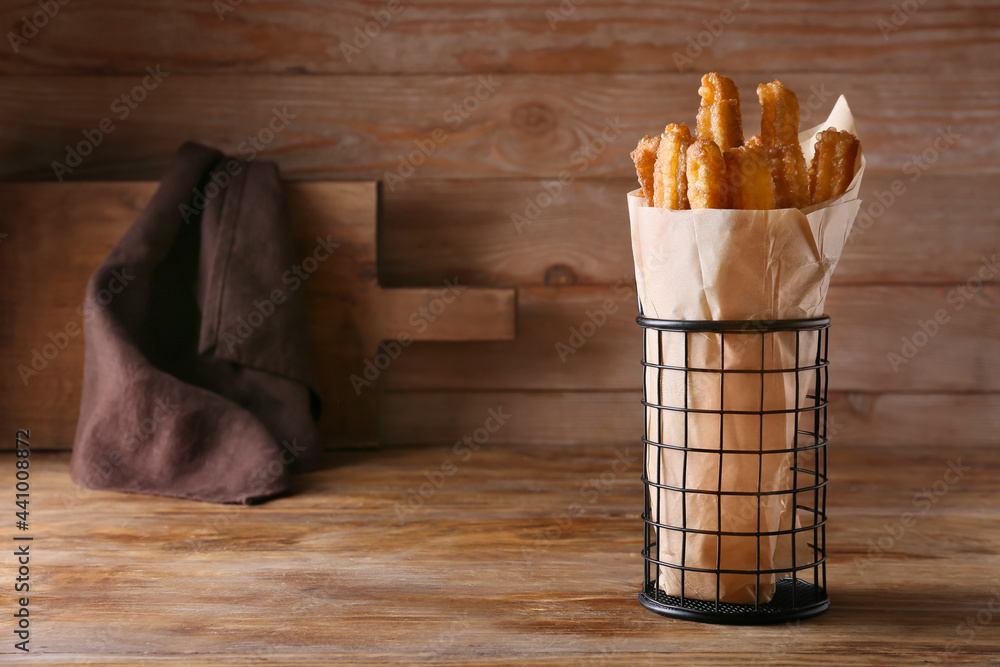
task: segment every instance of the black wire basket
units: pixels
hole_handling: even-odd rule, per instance
[[[643,332],[644,440],[644,584],[638,600],[647,608],[662,615],[694,621],[728,624],[760,624],[792,621],[820,614],[830,606],[826,588],[826,528],[828,351],[829,318],[769,321],[669,321],[638,317]]]

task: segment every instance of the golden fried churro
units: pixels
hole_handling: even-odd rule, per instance
[[[727,188],[725,176],[725,162],[721,151],[716,143],[709,139],[699,137],[688,149],[686,155],[686,170],[689,204],[692,209],[701,208],[726,208],[728,203]]]
[[[799,144],[798,137],[800,121],[800,109],[798,99],[794,92],[785,87],[780,81],[776,80],[768,84],[760,84],[757,89],[758,97],[762,108],[761,127],[761,136],[765,146],[782,145],[790,146]]]
[[[768,150],[757,142],[752,140],[748,144],[725,151],[724,155],[725,165],[725,172],[731,208],[753,210],[769,210],[775,208],[775,197],[768,157]]]
[[[814,156],[809,171],[809,187],[811,204],[816,204],[837,197],[845,192],[853,179],[856,160],[859,148],[859,139],[849,132],[830,128],[819,133],[816,139]]]
[[[799,141],[801,114],[797,95],[778,80],[758,85],[757,94],[762,108],[761,133],[744,140],[738,88],[731,79],[714,72],[702,76],[700,90],[701,102],[697,117],[697,137],[685,124],[669,124],[659,137],[643,137],[632,154],[643,196],[649,206],[673,209],[702,208],[729,208],[751,210],[802,208],[838,197],[846,191],[855,175],[855,163],[860,150],[858,139],[852,133],[830,129],[817,134],[813,162],[807,165]]]
[[[775,208],[802,208],[808,206],[810,202],[808,173],[804,157],[801,148],[797,143],[793,145],[777,145],[768,149],[768,159],[774,191],[775,203]]]
[[[647,135],[640,139],[636,149],[630,154],[635,164],[639,184],[642,189],[642,194],[645,198],[649,206],[653,206],[654,189],[653,184],[653,171],[657,156],[657,151],[660,141],[660,137],[651,138]]]
[[[714,141],[722,151],[739,146],[743,144],[743,133],[738,88],[732,80],[716,73],[710,73],[703,76],[699,93],[702,98],[697,117],[697,137]]]
[[[686,153],[693,140],[686,124],[669,124],[661,136],[653,176],[653,206],[674,209],[689,209],[687,192]]]

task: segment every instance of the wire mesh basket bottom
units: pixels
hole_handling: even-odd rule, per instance
[[[639,602],[648,609],[659,614],[691,621],[738,625],[779,623],[816,616],[829,608],[829,598],[823,588],[799,579],[784,578],[778,581],[774,595],[768,603],[758,606],[699,600],[688,598],[684,599],[666,594],[657,587],[655,582],[649,582],[646,587],[639,595]]]

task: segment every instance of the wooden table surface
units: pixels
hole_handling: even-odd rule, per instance
[[[635,600],[642,576],[640,446],[492,447],[488,441],[477,451],[447,446],[331,453],[331,468],[299,478],[296,494],[260,506],[240,507],[80,490],[67,478],[68,454],[35,452],[31,459],[31,653],[12,655],[15,563],[9,547],[1,561],[0,663],[247,665],[493,664],[596,665],[1000,665],[1000,492],[996,487],[1000,448],[830,446],[829,612],[795,625],[725,627],[670,620],[645,611]],[[6,453],[0,459],[5,496],[13,506],[14,457]],[[14,546],[13,508],[3,540]],[[572,504],[583,505],[583,514],[567,519]]]

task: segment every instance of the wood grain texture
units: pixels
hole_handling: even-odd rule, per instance
[[[329,469],[297,478],[297,494],[259,506],[235,507],[76,489],[67,476],[67,454],[32,457],[31,629],[31,664],[118,663],[154,658],[157,663],[195,665],[269,663],[288,665],[419,664],[788,665],[921,665],[938,656],[943,664],[987,666],[1000,652],[996,621],[976,623],[976,615],[996,602],[998,492],[994,483],[1000,449],[862,445],[830,448],[828,578],[832,607],[826,614],[800,624],[737,628],[669,620],[644,610],[635,599],[642,578],[639,449],[578,443],[570,447],[492,446],[489,441],[463,461],[450,446],[339,453]],[[922,513],[913,499],[944,478],[950,464],[961,466],[961,475]],[[916,520],[897,537],[888,540],[885,526],[916,510]],[[433,488],[427,478],[449,460],[455,471]],[[422,485],[429,485],[421,505],[409,504]],[[0,455],[0,469],[13,470],[13,456]],[[563,517],[575,502],[584,510],[569,520]],[[3,606],[13,608],[13,593],[2,592]],[[881,539],[884,547],[870,554],[870,545]]]
[[[156,0],[151,2],[102,0],[80,4],[70,3],[16,54],[9,48],[0,51],[0,71],[18,73],[135,73],[147,62],[159,62],[172,71],[202,73],[380,72],[385,73],[489,72],[621,72],[677,70],[769,71],[779,59],[784,71],[841,70],[851,71],[930,70],[979,66],[995,56],[1000,36],[998,6],[987,0],[921,5],[919,11],[899,14],[900,28],[892,30],[893,7],[857,0],[828,3],[731,0],[717,3],[667,2],[586,2],[567,4],[515,0],[428,2],[400,1],[398,14],[387,14],[387,0],[349,0],[335,3],[298,0],[277,4],[255,1]],[[0,24],[18,30],[21,17],[39,10],[34,1],[5,2]],[[367,27],[373,38],[356,35]]]
[[[491,444],[502,446],[531,442],[539,446],[569,446],[581,442],[615,445],[630,445],[642,437],[641,387],[631,391],[481,391],[387,392],[383,400],[380,441],[387,445],[433,445],[450,442],[455,443],[480,428],[491,410],[501,409],[514,417],[506,427],[491,437]],[[957,394],[833,392],[830,397],[828,432],[833,446],[882,446],[939,445],[944,452],[956,447],[1000,447],[1000,394]]]
[[[551,182],[540,180],[429,180],[406,182],[393,193],[385,192],[379,262],[385,285],[430,284],[459,273],[478,285],[523,286],[582,284],[609,284],[633,270],[625,193],[637,187],[634,179],[601,180],[581,179],[550,195]],[[915,181],[900,172],[868,172],[862,187],[862,209],[833,279],[835,284],[878,282],[931,283],[964,282],[977,273],[984,257],[1000,252],[1000,194],[994,175],[930,174]],[[898,198],[890,190],[898,180],[907,188]]]
[[[377,443],[379,378],[381,374],[380,340],[398,340],[404,333],[412,340],[512,340],[515,333],[515,291],[473,288],[451,281],[433,288],[381,289],[376,270],[376,183],[297,183],[286,186],[288,215],[296,238],[297,258],[311,258],[319,237],[335,245],[331,259],[314,263],[314,272],[300,282],[308,307],[310,340],[325,408],[319,427],[328,446],[373,446]],[[156,183],[112,183],[66,184],[0,184],[0,203],[10,235],[0,247],[0,356],[4,399],[0,404],[0,423],[20,417],[38,423],[40,441],[50,448],[70,447],[73,439],[83,381],[83,296],[88,278],[146,204],[156,188]]]
[[[68,146],[80,144],[106,118],[114,127],[71,173],[59,175],[69,179],[158,179],[168,158],[184,140],[196,140],[245,157],[257,151],[247,139],[256,136],[264,157],[276,161],[288,179],[384,180],[390,193],[399,184],[385,174],[403,174],[414,179],[461,178],[558,178],[631,178],[635,170],[628,155],[639,137],[660,130],[667,121],[693,123],[698,104],[698,74],[605,75],[601,74],[544,75],[295,76],[197,76],[172,73],[130,110],[118,99],[141,85],[144,76],[3,77],[0,82],[0,179],[55,180],[54,162],[67,162]],[[934,160],[924,178],[950,171],[999,173],[1000,70],[958,71],[936,74],[847,73],[791,74],[781,78],[802,96],[804,128],[824,120],[840,93],[847,96],[857,118],[870,169],[900,172],[925,149]],[[774,76],[750,73],[733,75],[744,92],[744,125],[750,129],[760,121],[752,93],[757,84]],[[277,134],[267,127],[277,115],[288,122]],[[935,140],[943,149],[948,129],[957,136],[948,150],[934,150]]]
[[[617,291],[613,286],[598,287],[526,288],[518,290],[518,336],[514,342],[443,345],[432,343],[415,345],[397,359],[387,373],[386,387],[391,390],[633,390],[639,385],[641,348],[634,288],[623,279]],[[833,286],[829,292],[826,309],[833,321],[830,338],[830,389],[839,391],[974,392],[1000,392],[1000,345],[996,342],[1000,324],[1000,285],[993,283],[968,296],[960,309],[947,299],[952,287],[892,285]],[[931,338],[921,333],[920,323],[932,319],[940,309],[949,319]],[[583,322],[605,321],[589,335],[583,336]],[[902,337],[924,344],[904,349]],[[889,353],[899,354],[904,360],[895,364]]]
[[[444,279],[466,290],[478,274],[467,264],[447,265],[436,289],[379,290],[376,285],[372,199],[344,205],[336,192],[353,186],[301,184],[289,186],[292,219],[298,222],[301,255],[309,254],[315,236],[328,233],[332,220],[340,220],[336,239],[344,244],[346,259],[317,274],[324,278],[305,284],[312,315],[311,335],[323,381],[330,383],[325,431],[331,444],[373,442],[381,371],[370,364],[389,365],[385,375],[389,387],[399,391],[635,391],[637,384],[635,305],[630,262],[615,285],[522,289],[519,337],[514,341],[514,293],[471,288],[471,297],[449,305],[441,297],[450,298]],[[0,190],[3,206],[20,225],[2,244],[5,316],[0,348],[10,372],[3,377],[5,394],[15,397],[0,408],[2,417],[24,416],[44,421],[41,433],[47,448],[67,448],[72,440],[82,379],[82,336],[62,336],[70,323],[79,324],[78,308],[86,279],[151,195],[155,185],[143,183],[5,185]],[[994,283],[958,302],[949,300],[951,286],[833,286],[829,311],[834,317],[832,387],[870,392],[927,391],[998,391],[997,287]],[[376,341],[396,339],[403,332],[419,340],[455,341],[470,337],[510,340],[504,343],[416,344],[377,357]],[[941,308],[950,319],[911,359],[904,355],[902,337],[919,340],[919,321],[930,321]],[[424,442],[422,425],[411,414],[386,426],[389,442]],[[68,346],[25,384],[18,368],[31,366],[35,351],[64,338]],[[425,268],[446,255],[434,253],[431,245],[413,236],[409,256]],[[592,318],[605,322],[577,352],[572,332]],[[577,237],[599,263],[600,251],[585,235],[564,230],[538,246],[548,249],[562,237]],[[348,312],[359,325],[352,336],[328,314]],[[442,403],[425,417],[430,434],[438,433],[438,414],[452,414]],[[572,270],[559,263],[546,276],[557,283],[572,275]],[[519,262],[518,247],[505,247],[494,256]],[[607,411],[599,410],[582,422],[598,428]],[[468,231],[455,224],[456,247],[468,242]],[[348,308],[339,290],[345,285],[355,285]],[[479,419],[479,412],[461,409],[455,419]],[[341,224],[358,214],[369,222],[352,227]],[[346,399],[363,401],[361,409],[344,409]],[[464,205],[460,210],[477,220],[476,211]],[[550,436],[537,432],[537,442],[549,442]],[[326,187],[333,194],[307,193]],[[30,200],[36,213],[21,208]],[[421,307],[431,307],[431,314],[420,315]],[[536,419],[548,418],[540,406]],[[957,413],[949,410],[946,426]],[[475,193],[458,190],[461,198]],[[619,250],[628,239],[617,239]],[[428,236],[441,240],[432,228]],[[355,283],[365,279],[365,291]]]
[[[296,494],[256,507],[228,507],[78,489],[68,478],[68,454],[32,457],[32,654],[12,656],[10,643],[0,644],[0,663],[238,665],[611,665],[899,667],[934,664],[1000,667],[998,492],[1000,461],[1000,287],[995,279],[956,310],[947,294],[999,249],[1000,3],[990,0],[948,2],[757,0],[690,1],[400,0],[405,9],[348,61],[342,49],[390,0],[95,0],[67,2],[16,54],[7,40],[40,0],[12,0],[0,6],[0,180],[56,180],[52,166],[106,118],[115,126],[65,179],[157,180],[177,146],[191,138],[235,153],[254,134],[288,179],[383,180],[413,154],[413,175],[385,184],[378,255],[353,273],[398,289],[403,319],[455,276],[472,288],[517,287],[517,340],[492,343],[416,343],[385,370],[381,409],[383,442],[422,446],[332,453],[328,470],[296,478]],[[639,464],[615,475],[614,461],[638,454],[639,336],[630,284],[632,272],[623,192],[634,186],[628,154],[638,138],[672,121],[694,121],[699,73],[714,70],[733,75],[743,92],[746,128],[758,123],[755,84],[779,78],[799,93],[807,127],[823,118],[840,92],[852,103],[869,161],[863,212],[900,178],[908,190],[846,250],[830,294],[833,347],[830,468],[830,612],[803,624],[748,629],[691,624],[656,617],[635,602],[642,571]],[[149,195],[52,190],[44,205],[83,222],[25,231],[0,200],[0,357],[0,425],[32,428],[35,449],[69,447],[79,399],[83,349],[78,336],[27,389],[10,367],[74,317],[86,277],[119,237],[105,219],[130,219]],[[894,373],[887,356],[941,308],[953,319]],[[513,296],[496,295],[471,311],[447,310],[435,331],[442,339],[471,321],[515,307]],[[610,300],[616,311],[564,364],[554,347]],[[565,170],[571,180],[519,235],[511,219]],[[115,100],[132,92],[155,66],[170,74],[123,118]],[[482,427],[491,409],[511,416],[473,453],[450,445]],[[970,468],[900,533],[898,527],[955,464]],[[565,512],[601,479],[597,500],[567,524]],[[701,39],[705,45],[681,74],[673,57]],[[343,332],[313,325],[324,355]],[[394,336],[398,320],[371,321],[372,337]],[[263,133],[278,109],[291,119],[273,138]],[[885,36],[895,8],[920,6]],[[914,157],[925,153],[934,163],[914,182]],[[330,294],[309,292],[310,306],[337,307]],[[306,216],[319,226],[333,202],[322,202]],[[605,146],[596,141],[610,119],[621,127]],[[960,136],[940,153],[933,144],[948,129]],[[707,34],[726,8],[734,14],[715,37]],[[6,582],[16,567],[8,550],[0,564]],[[12,474],[4,472],[0,491],[12,498]],[[10,611],[16,602],[5,584],[0,605]],[[0,470],[13,472],[13,456],[0,452]],[[13,289],[24,306],[5,307]]]

